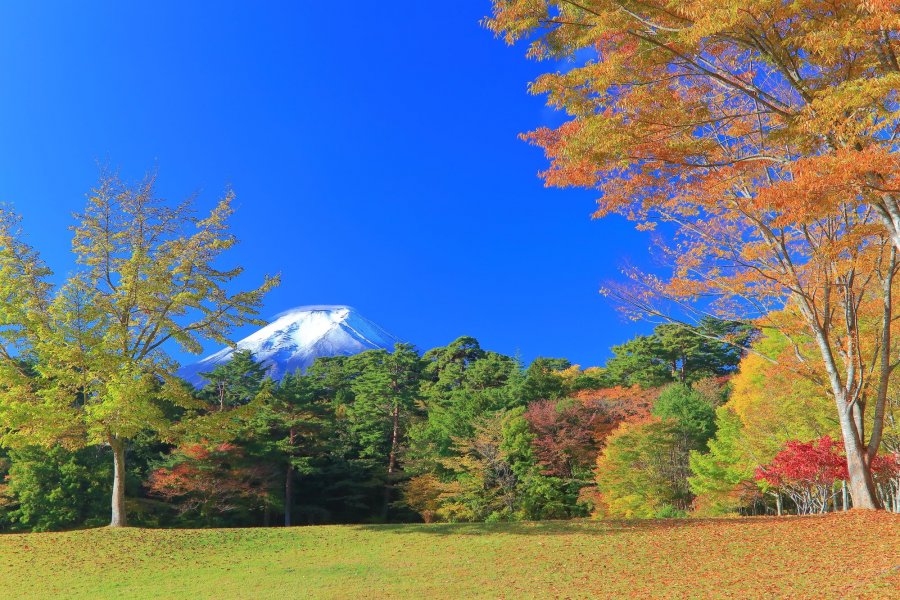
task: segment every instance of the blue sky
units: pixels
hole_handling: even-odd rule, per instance
[[[541,152],[516,139],[519,132],[562,120],[525,88],[547,65],[526,61],[523,47],[508,48],[478,24],[490,7],[489,0],[460,0],[450,3],[367,0],[340,4],[313,2],[254,2],[4,3],[0,8],[0,197],[21,211],[31,241],[59,274],[72,269],[69,226],[104,163],[133,179],[157,167],[160,195],[175,200],[199,191],[201,207],[209,208],[229,184],[239,196],[234,228],[242,243],[230,257],[247,268],[244,283],[253,285],[266,273],[281,272],[284,284],[267,298],[267,315],[301,304],[349,304],[396,335],[426,349],[470,334],[488,348],[524,357],[562,356],[585,366],[603,363],[613,346],[650,327],[624,321],[597,292],[602,282],[616,278],[623,261],[644,262],[649,240],[620,218],[592,222],[594,195],[587,191],[545,189],[535,174],[546,165]]]

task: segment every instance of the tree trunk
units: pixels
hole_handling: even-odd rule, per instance
[[[387,520],[391,495],[392,479],[396,469],[397,449],[399,444],[400,414],[399,404],[395,403],[392,414],[392,436],[387,473],[387,479],[384,491],[384,496],[383,519]]]
[[[849,496],[848,491],[847,484],[846,480],[842,480],[842,510],[846,512],[849,508]]]
[[[288,463],[286,473],[284,506],[284,524],[287,528],[291,526],[291,511],[293,500],[293,481],[294,467],[292,463]]]
[[[113,452],[114,464],[114,475],[112,492],[111,511],[111,518],[110,527],[126,527],[125,497],[125,442],[112,436],[109,441]]]
[[[777,516],[782,516],[783,512],[783,506],[781,493],[779,492],[780,493],[776,493],[776,506]]]
[[[291,511],[293,500],[293,484],[294,466],[291,460],[293,451],[296,441],[297,432],[295,427],[290,427],[288,440],[290,449],[288,459],[288,464],[286,472],[284,505],[285,503],[284,523],[286,527],[291,526]]]
[[[853,508],[868,510],[877,510],[882,508],[870,468],[866,460],[866,450],[849,437],[845,431],[845,449],[847,460],[849,487]]]
[[[879,414],[885,395],[889,365],[885,361],[886,351],[881,351],[882,359],[878,399],[875,418],[876,426],[868,449],[865,444],[864,417],[864,402],[859,388],[852,392],[854,384],[859,381],[855,361],[849,360],[843,379],[839,373],[839,369],[831,343],[826,332],[809,306],[801,302],[800,307],[816,339],[832,390],[836,406],[847,459],[849,488],[854,509],[876,510],[882,507],[874,483],[869,462],[875,457],[880,441],[876,438],[880,435]],[[883,321],[882,342],[884,349],[890,348],[891,302],[887,300],[884,304],[885,316]],[[842,301],[847,315],[856,316],[853,294],[844,294]],[[890,278],[883,299],[889,299]],[[852,356],[856,346],[852,346],[849,350],[841,350]],[[892,252],[892,267],[894,256]]]

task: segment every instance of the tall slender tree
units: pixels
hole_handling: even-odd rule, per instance
[[[363,367],[359,376],[352,384],[355,398],[348,411],[351,426],[361,447],[361,456],[383,461],[386,472],[382,517],[387,518],[393,487],[399,475],[401,444],[404,438],[419,395],[419,380],[424,363],[413,347],[407,344],[397,344],[393,352],[374,350],[363,353],[358,357]]]
[[[900,13],[897,2],[734,1],[496,0],[488,27],[511,42],[533,35],[532,57],[574,59],[574,68],[540,77],[531,90],[549,95],[549,104],[566,109],[572,118],[557,129],[539,129],[526,137],[546,151],[552,165],[544,175],[548,185],[590,187],[602,193],[596,217],[619,213],[652,227],[663,224],[676,230],[678,243],[662,248],[675,276],[667,282],[643,274],[635,277],[646,293],[625,297],[644,312],[661,313],[647,298],[664,297],[680,308],[697,308],[696,299],[719,315],[754,314],[766,325],[781,326],[767,315],[784,307],[803,323],[803,330],[784,328],[799,346],[810,338],[826,375],[820,382],[835,402],[844,441],[854,505],[859,508],[880,507],[870,468],[880,448],[889,376],[897,364],[892,342],[895,309],[893,295],[900,235],[897,85],[900,80],[897,53]]]
[[[125,526],[125,465],[127,441],[144,431],[165,434],[171,425],[165,404],[188,406],[196,402],[173,375],[176,365],[167,352],[169,342],[191,352],[200,352],[202,338],[226,344],[228,331],[242,323],[261,323],[255,317],[264,295],[279,279],[267,277],[260,287],[246,292],[231,292],[231,282],[243,272],[241,268],[223,269],[218,264],[222,254],[237,242],[226,226],[234,195],[229,191],[205,219],[193,216],[191,199],[172,207],[154,194],[155,175],[132,185],[113,175],[104,175],[89,197],[85,212],[77,216],[72,246],[78,269],[55,291],[48,279],[50,272],[34,250],[23,241],[15,215],[8,210],[0,211],[0,327],[3,339],[0,350],[0,443],[11,446],[32,444],[77,446],[109,444],[114,458],[111,526]],[[21,357],[33,363],[33,373],[22,368]]]

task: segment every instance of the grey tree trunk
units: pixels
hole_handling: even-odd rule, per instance
[[[110,527],[126,527],[125,494],[124,486],[125,482],[125,444],[123,440],[111,437],[109,442],[113,451],[114,467],[114,475],[112,492],[111,511],[111,518]]]
[[[845,432],[845,447],[847,462],[850,494],[854,508],[869,510],[877,510],[883,508],[869,466],[866,461],[866,450],[849,438]]]

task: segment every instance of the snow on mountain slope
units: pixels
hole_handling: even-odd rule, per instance
[[[299,369],[304,370],[319,357],[357,354],[366,350],[381,348],[390,349],[400,340],[359,314],[350,306],[313,305],[294,308],[276,315],[273,322],[235,344],[237,349],[251,351],[257,360],[267,366],[268,374],[274,379],[279,380],[285,375]],[[217,365],[229,361],[235,349],[228,347],[178,371],[178,375],[199,388],[206,382],[201,373],[210,372]]]

